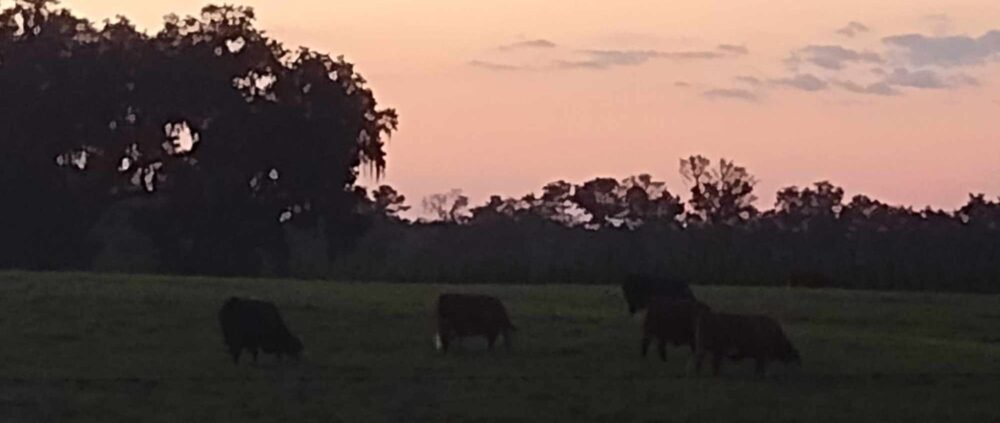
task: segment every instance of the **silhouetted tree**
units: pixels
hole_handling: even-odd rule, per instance
[[[756,200],[753,190],[757,181],[744,167],[737,166],[734,162],[720,159],[717,167],[712,168],[710,160],[702,156],[692,156],[680,161],[680,171],[685,180],[692,184],[690,201],[691,215],[697,221],[713,224],[724,224],[733,225],[750,220],[758,212],[752,203]]]
[[[568,182],[560,180],[546,184],[543,188],[541,197],[531,203],[530,207],[532,214],[542,219],[555,222],[566,226],[570,226],[576,223],[573,216],[569,213],[573,206],[573,185]]]
[[[422,203],[424,211],[433,215],[440,221],[448,223],[466,223],[470,217],[470,213],[468,209],[469,201],[468,197],[462,194],[461,190],[454,189],[446,193],[433,194],[423,199]]]
[[[1000,202],[986,199],[984,194],[970,194],[968,202],[957,211],[957,214],[963,223],[983,230],[992,231],[1000,229]]]
[[[576,187],[572,198],[575,203],[590,216],[589,225],[595,229],[613,224],[613,219],[621,217],[626,209],[617,193],[621,189],[618,181],[612,178],[595,178]]]
[[[388,185],[382,185],[368,193],[363,194],[365,200],[363,203],[363,213],[388,218],[392,220],[400,219],[399,214],[412,208],[404,203],[407,201],[405,196],[399,193],[392,187]]]
[[[796,231],[807,231],[812,227],[819,225],[828,225],[839,216],[844,207],[843,203],[844,190],[825,181],[815,183],[813,187],[807,187],[801,190],[794,186],[785,188],[778,192],[775,207],[775,211],[781,220],[784,227]]]
[[[362,166],[380,177],[385,165],[384,140],[396,126],[396,113],[390,109],[379,109],[371,91],[350,63],[305,49],[290,51],[255,28],[252,8],[208,6],[199,17],[167,17],[163,29],[151,37],[139,32],[125,19],[109,22],[101,30],[65,10],[55,10],[51,1],[23,1],[0,14],[0,93],[0,109],[13,111],[0,116],[0,139],[6,150],[19,152],[0,183],[11,202],[39,212],[9,211],[11,221],[22,222],[23,232],[5,241],[11,244],[36,236],[40,244],[78,246],[101,209],[120,197],[142,195],[161,201],[138,218],[140,226],[152,236],[167,271],[225,274],[254,273],[266,256],[279,273],[287,266],[287,249],[282,230],[287,223],[324,229],[331,257],[345,251],[367,226],[356,212],[360,198],[352,187]],[[24,257],[40,257],[45,247],[36,252],[26,251]]]
[[[589,226],[596,228],[610,226],[616,227],[624,225],[630,229],[652,222],[676,223],[676,217],[683,213],[684,208],[680,198],[673,195],[668,191],[664,182],[654,180],[646,173],[625,178],[620,181],[610,178],[596,178],[576,187],[572,200],[576,205],[590,216]]]
[[[678,217],[684,214],[684,205],[680,198],[670,193],[666,186],[665,182],[653,180],[650,174],[639,174],[641,175],[627,177],[619,184],[624,189],[623,200],[626,210],[624,218],[629,227],[634,227],[648,223],[660,223],[673,226],[678,223]]]

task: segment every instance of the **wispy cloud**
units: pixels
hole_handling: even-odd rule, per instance
[[[924,89],[943,89],[949,86],[939,74],[930,70],[923,70],[913,71],[903,68],[896,68],[892,72],[887,74],[885,82],[891,85]]]
[[[770,77],[739,75],[732,77],[738,88],[716,89],[701,92],[706,98],[730,98],[756,101],[770,90],[786,88],[809,92],[820,92],[836,88],[852,93],[877,96],[895,96],[918,90],[950,90],[980,86],[981,82],[976,76],[965,73],[960,68],[1000,62],[1000,28],[975,37],[964,35],[934,36],[916,33],[889,36],[882,38],[881,48],[877,50],[861,50],[835,44],[810,44],[791,51],[785,61],[789,74]],[[860,22],[853,21],[835,32],[846,37],[854,37],[859,34],[871,32],[870,28]],[[709,53],[727,52],[740,55],[743,51],[736,46],[722,44]],[[951,21],[946,15],[925,18],[940,21]]]
[[[532,39],[499,46],[497,49],[503,51],[508,51],[526,49],[553,49],[559,46],[555,43],[546,39]]]
[[[837,30],[836,33],[847,37],[852,38],[859,34],[870,32],[870,28],[862,23],[856,21],[852,21],[845,26]]]
[[[885,82],[891,85],[904,87],[908,87],[922,89],[950,89],[959,88],[965,86],[979,86],[979,80],[967,74],[961,73],[946,75],[942,74],[937,71],[929,69],[911,70],[904,68],[897,68],[890,72],[885,73]]]
[[[683,88],[688,88],[692,86],[692,84],[688,82],[684,81],[675,81],[673,85],[676,87]]]
[[[724,44],[719,44],[716,49],[723,52],[731,53],[729,54],[744,55],[749,54],[749,50],[746,46],[742,45]]]
[[[819,91],[824,90],[828,87],[828,83],[811,74],[799,74],[791,77],[774,79],[768,81],[774,84],[789,87],[804,91]]]
[[[976,78],[966,74],[958,74],[952,75],[949,79],[950,83],[954,86],[970,86],[975,87],[981,85],[980,81]]]
[[[900,51],[911,65],[920,66],[935,66],[946,67],[978,65],[997,59],[1000,54],[1000,30],[992,30],[978,37],[962,36],[927,36],[920,34],[908,34],[898,35],[882,38],[885,44]]]
[[[499,63],[492,62],[480,60],[472,60],[467,63],[471,66],[489,70],[498,71],[515,71],[526,70],[529,68],[522,66]]]
[[[665,60],[678,62],[687,61],[715,60],[750,54],[748,49],[745,45],[719,44],[713,49],[672,51],[649,49],[588,49],[568,50],[547,39],[531,39],[495,47],[495,51],[505,52],[530,49],[544,51],[552,51],[548,58],[533,57],[534,63],[509,64],[494,60],[473,60],[467,63],[471,66],[498,71],[531,70],[560,70],[579,69],[604,70],[618,67],[637,66],[656,60]]]
[[[767,80],[773,86],[782,86],[810,92],[822,91],[827,89],[831,84],[852,93],[887,96],[900,95],[904,93],[898,88],[923,89],[955,89],[965,86],[977,86],[980,82],[975,78],[965,74],[944,75],[934,70],[926,69],[912,70],[901,67],[889,71],[878,68],[872,72],[878,77],[878,81],[867,83],[861,83],[846,79],[839,79],[825,80],[811,74],[798,74],[788,77]]]
[[[582,67],[601,69],[614,66],[632,66],[642,64],[650,60],[662,58],[667,53],[653,50],[584,50],[579,53],[589,57],[588,59],[574,62],[563,62],[565,63]]]
[[[744,89],[710,89],[702,93],[703,97],[714,100],[734,99],[753,102],[757,102],[759,98],[757,94],[751,91]]]
[[[898,95],[901,93],[885,82],[881,82],[864,85],[851,81],[843,80],[845,81],[834,81],[834,84],[850,92],[860,94],[886,96],[893,96]]]
[[[858,51],[837,45],[809,45],[793,53],[789,61],[795,64],[803,61],[828,70],[842,70],[847,64],[856,63],[883,63],[882,57],[878,53],[867,51]]]
[[[591,69],[606,69],[621,66],[631,66],[640,65],[655,60],[687,61],[708,60],[714,60],[748,54],[748,49],[744,46],[722,44],[713,50],[667,51],[655,50],[627,50],[593,49],[579,50],[578,53],[586,57],[580,60],[561,60],[556,62],[557,68],[568,69],[576,68]]]
[[[741,83],[754,87],[762,85],[763,81],[757,77],[744,75],[734,77],[734,80]]]

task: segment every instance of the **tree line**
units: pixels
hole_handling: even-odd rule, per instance
[[[691,189],[688,201],[668,190],[665,183],[645,174],[619,179],[602,177],[576,184],[558,180],[544,186],[539,193],[516,198],[493,196],[484,204],[473,207],[458,190],[430,196],[422,202],[427,212],[436,217],[433,221],[406,222],[397,216],[402,207],[389,208],[356,250],[334,265],[335,273],[343,277],[425,282],[616,283],[635,273],[685,280],[697,284],[813,286],[861,289],[1000,292],[1000,202],[981,194],[971,195],[966,204],[954,211],[893,206],[861,194],[846,200],[843,189],[825,180],[803,187],[791,186],[778,191],[773,208],[762,210],[757,207],[756,180],[746,169],[729,160],[712,161],[699,155],[680,160],[679,171]]]

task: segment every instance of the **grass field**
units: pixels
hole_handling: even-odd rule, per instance
[[[752,363],[725,364],[721,378],[687,375],[688,349],[670,348],[667,362],[639,358],[639,323],[628,315],[617,286],[455,286],[21,273],[0,273],[0,422],[85,421],[233,422],[530,421],[630,422],[635,421],[760,422],[891,421],[1000,421],[1000,296],[987,296],[713,287],[695,287],[697,295],[718,310],[766,312],[778,318],[804,357],[801,370],[789,371],[776,364],[769,378],[753,378]],[[264,355],[259,365],[233,365],[223,349],[215,312],[229,295],[248,295],[275,300],[292,330],[302,337],[309,355],[300,363],[278,363]],[[467,341],[454,355],[442,356],[433,349],[432,305],[438,292],[447,291],[489,292],[503,298],[518,329],[513,352],[487,352],[483,341]]]

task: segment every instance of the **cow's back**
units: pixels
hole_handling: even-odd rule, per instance
[[[649,303],[655,299],[660,298],[672,300],[696,300],[688,284],[682,281],[666,278],[658,278],[642,275],[633,274],[628,276],[622,285],[622,289],[631,313],[648,307]]]
[[[699,343],[703,343],[705,348],[722,352],[729,352],[734,351],[740,356],[757,356],[780,357],[794,349],[791,345],[777,321],[767,315],[748,315],[721,313],[709,313],[699,318],[696,330]]]
[[[756,336],[756,330],[752,319],[748,316],[726,313],[713,313],[701,314],[697,319],[696,332],[697,341],[699,348],[720,352],[727,352],[734,350],[746,351],[754,349],[753,341]]]
[[[505,308],[497,298],[483,295],[463,294],[441,294],[438,299],[437,310],[437,316],[440,322],[454,330],[460,335],[470,335],[493,331],[500,331],[513,328]]]
[[[676,300],[661,298],[656,298],[650,302],[644,321],[643,328],[645,333],[652,334],[677,344],[684,344],[693,345],[695,338],[695,326],[700,314],[712,311],[707,305],[693,300]]]
[[[260,300],[231,297],[224,304],[219,313],[219,317],[225,343],[231,347],[260,348],[269,353],[287,350],[293,338],[276,306],[272,303]]]
[[[291,334],[277,308],[273,303],[261,301],[255,301],[252,306],[253,310],[252,314],[260,331],[261,346],[264,351],[270,353],[285,351],[290,340]]]

